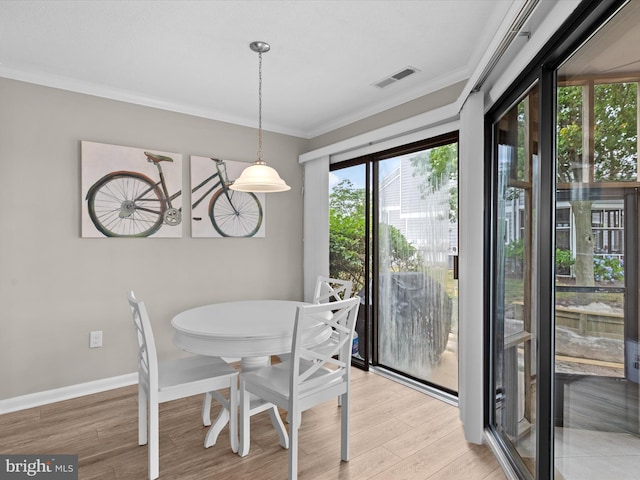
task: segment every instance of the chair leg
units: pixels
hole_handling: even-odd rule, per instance
[[[231,443],[232,452],[237,453],[239,448],[238,441],[238,382],[236,377],[233,377],[230,382],[229,409],[230,416],[229,425],[229,432]]]
[[[211,426],[211,417],[210,412],[211,410],[212,396],[210,392],[206,392],[204,396],[202,408],[202,421],[204,426]]]
[[[273,405],[269,410],[269,414],[274,428],[278,434],[279,438],[279,442],[282,447],[286,449],[289,448],[289,442],[288,437],[286,433],[286,428],[283,423],[278,410],[277,406]]]
[[[288,469],[288,480],[297,480],[298,466],[298,444],[300,421],[300,412],[292,415],[292,420],[289,425],[289,436],[288,434],[289,442]]]
[[[138,439],[139,445],[147,445],[148,416],[147,412],[148,404],[148,398],[147,393],[143,385],[139,384],[138,393]]]
[[[341,459],[344,461],[349,461],[350,452],[349,451],[349,436],[350,432],[349,423],[349,416],[350,402],[349,395],[350,394],[346,393],[340,396],[341,410]]]
[[[149,433],[148,444],[149,476],[150,480],[153,480],[159,477],[159,406],[156,398],[150,395],[149,408]]]
[[[240,422],[239,429],[240,442],[238,454],[242,457],[246,456],[249,452],[250,444],[250,398],[251,394],[246,390],[244,379],[240,375]]]

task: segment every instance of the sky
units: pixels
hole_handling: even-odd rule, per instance
[[[351,181],[355,188],[364,188],[365,184],[365,164],[350,167],[330,172],[329,185],[330,190],[342,180],[347,178]],[[379,173],[381,178],[384,179],[389,173],[397,168],[401,157],[384,160],[379,163]]]

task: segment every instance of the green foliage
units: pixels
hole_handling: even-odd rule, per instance
[[[430,149],[411,158],[411,164],[414,170],[414,176],[423,176],[424,182],[419,186],[423,199],[430,192],[440,189],[442,185],[453,184],[449,189],[449,205],[450,209],[449,218],[451,222],[457,222],[458,202],[458,189],[457,185],[458,173],[458,143],[452,143]]]
[[[594,86],[594,149],[593,154],[595,181],[627,181],[636,179],[637,159],[637,83],[627,82],[625,83],[603,83]],[[557,94],[557,172],[559,182],[584,182],[590,180],[583,177],[583,132],[586,127],[583,120],[583,91],[585,87],[580,85],[558,87]]]
[[[366,239],[365,206],[366,194],[365,188],[355,188],[350,180],[345,179],[332,188],[330,195],[330,241],[329,250],[330,272],[332,276],[351,280],[353,284],[353,291],[358,292],[364,287],[365,281],[364,275]],[[383,246],[390,271],[421,271],[423,263],[421,255],[406,239],[397,228],[384,224],[380,224],[380,242]]]
[[[582,181],[582,131],[583,122],[582,99],[582,86],[567,86],[557,88],[557,173],[559,182]]]
[[[594,257],[594,277],[596,281],[603,282],[612,282],[624,280],[624,263],[622,259],[618,257],[608,256],[603,257]]]
[[[594,280],[600,282],[609,282],[622,281],[624,278],[624,263],[623,258],[611,256],[599,256],[593,258]],[[569,274],[571,266],[575,264],[575,260],[569,250],[563,249],[556,249],[555,257],[556,271],[561,274]]]
[[[432,148],[421,155],[414,157],[411,162],[414,167],[422,173],[427,173],[426,178],[428,184],[437,189],[443,183],[443,179],[447,180],[457,180],[458,174],[458,157],[457,142],[437,147]]]
[[[423,260],[417,249],[410,244],[398,229],[390,225],[384,224],[380,224],[379,229],[379,237],[389,270],[396,272],[411,272],[422,271],[423,267]]]
[[[570,273],[571,266],[575,263],[575,259],[573,258],[570,250],[556,248],[555,253],[555,259],[556,271],[561,274],[565,275]]]
[[[349,179],[345,179],[333,188],[330,195],[329,211],[330,215],[330,231],[329,258],[331,275],[337,278],[350,279],[353,283],[353,292],[359,292],[364,286],[364,274],[366,238],[365,209],[365,198],[366,192],[364,188],[355,188]]]
[[[505,248],[505,254],[506,258],[516,260],[522,260],[524,257],[524,244],[522,239],[517,239],[508,243]]]
[[[595,85],[594,91],[595,113],[594,153],[595,177],[597,181],[628,181],[637,179],[637,83],[608,83]]]

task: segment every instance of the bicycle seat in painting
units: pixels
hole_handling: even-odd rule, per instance
[[[173,162],[172,158],[167,156],[159,155],[148,152],[145,151],[144,153],[147,157],[149,161],[151,161],[155,163],[161,162],[162,161]]]

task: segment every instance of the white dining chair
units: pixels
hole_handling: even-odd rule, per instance
[[[312,303],[324,303],[332,301],[336,301],[346,299],[351,297],[352,287],[352,282],[348,280],[344,280],[320,275],[317,278]]]
[[[356,297],[329,303],[301,305],[297,307],[292,344],[291,356],[287,361],[240,374],[240,455],[244,456],[249,452],[250,432],[250,421],[249,410],[251,393],[287,411],[289,424],[289,449],[288,462],[289,480],[297,479],[298,461],[298,432],[301,422],[302,412],[336,397],[341,398],[341,457],[343,461],[349,461],[349,393],[351,358],[351,342],[354,332],[360,298]],[[305,329],[312,323],[321,322],[338,333],[338,342],[330,338],[318,345],[305,347],[302,341]]]
[[[312,303],[316,304],[329,302],[346,299],[351,297],[352,287],[352,282],[348,280],[344,280],[333,278],[327,276],[319,275],[316,281]],[[286,353],[278,355],[281,361],[286,361],[290,358],[290,353]]]
[[[222,406],[221,414],[229,414],[229,432],[232,451],[237,453],[238,447],[237,416],[237,394],[238,372],[221,358],[195,355],[162,362],[158,362],[156,348],[150,321],[144,302],[137,300],[132,290],[128,298],[136,330],[139,350],[138,361],[138,429],[139,445],[148,444],[148,462],[149,478],[153,480],[159,477],[159,404],[178,399],[204,393],[202,417],[204,425],[211,425],[210,415],[211,397],[215,397]],[[225,399],[217,390],[229,388],[229,400]]]
[[[350,280],[346,280],[319,275],[317,278],[312,303],[325,303],[347,299],[351,297],[352,289],[352,283]],[[335,342],[337,333],[334,330],[332,337]],[[338,397],[338,404],[339,406],[342,398]]]

